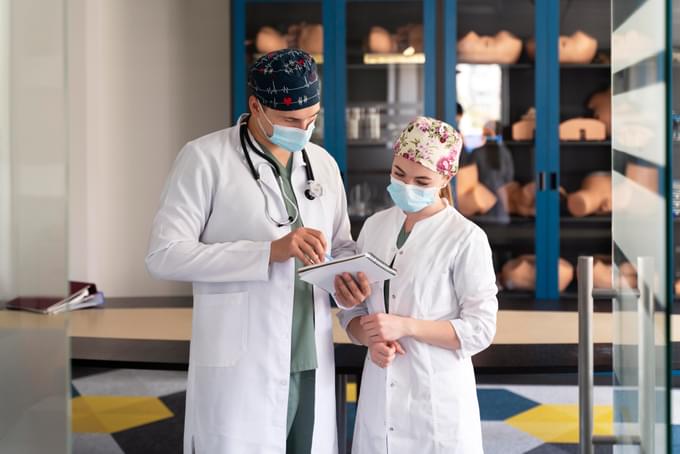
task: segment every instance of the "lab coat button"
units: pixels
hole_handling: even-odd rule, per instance
[[[396,299],[396,295],[394,293],[392,296],[392,299]]]
[[[392,433],[394,431],[394,427],[390,427],[389,429]]]
[[[390,385],[390,387],[395,387],[395,382],[391,382]]]
[[[404,251],[399,251],[399,255],[403,255]]]

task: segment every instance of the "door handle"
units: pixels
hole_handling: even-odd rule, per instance
[[[557,176],[557,172],[540,172],[537,176],[537,181],[538,191],[554,191],[558,190]]]
[[[653,452],[654,438],[655,407],[654,354],[654,298],[650,284],[653,273],[653,262],[650,257],[638,258],[637,266],[638,288],[624,291],[613,289],[601,289],[593,287],[593,257],[579,257],[577,266],[579,335],[578,358],[579,412],[579,452],[583,454],[594,454],[593,444],[624,445],[640,445],[644,452]],[[639,298],[638,310],[639,350],[638,359],[638,383],[640,391],[638,400],[639,434],[616,436],[594,436],[593,397],[594,374],[592,318],[594,299],[617,299],[626,297]],[[652,354],[647,353],[651,347]]]

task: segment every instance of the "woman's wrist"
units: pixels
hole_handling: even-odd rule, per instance
[[[413,318],[408,317],[404,317],[403,322],[403,329],[405,337],[416,337],[417,331],[417,320]]]

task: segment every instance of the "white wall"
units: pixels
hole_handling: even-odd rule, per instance
[[[227,0],[71,0],[69,4],[70,144],[70,278],[94,281],[109,296],[152,296],[190,294],[190,287],[185,284],[154,281],[145,271],[144,262],[151,222],[157,208],[162,186],[174,159],[183,144],[194,138],[229,125],[230,97],[230,6]]]

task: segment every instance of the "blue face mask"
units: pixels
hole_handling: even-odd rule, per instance
[[[278,125],[273,124],[264,113],[264,109],[260,106],[264,117],[273,128],[273,132],[271,136],[268,136],[259,121],[259,116],[258,119],[258,124],[262,132],[272,144],[276,145],[290,152],[296,152],[300,151],[309,143],[315,127],[314,122],[310,123],[306,130],[297,128]]]
[[[391,176],[391,184],[386,188],[395,204],[398,208],[407,213],[417,212],[425,208],[433,203],[441,190],[437,187],[420,187],[413,185],[407,185]]]
[[[485,144],[485,137],[481,134],[469,134],[463,136],[463,143],[465,150],[469,153],[478,148],[479,148]]]

